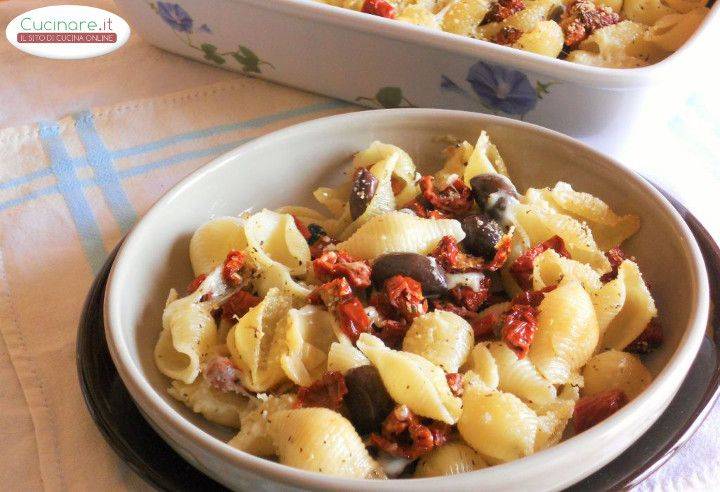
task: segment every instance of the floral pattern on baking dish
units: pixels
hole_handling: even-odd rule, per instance
[[[229,56],[240,64],[242,72],[248,75],[261,74],[263,65],[275,69],[272,64],[259,58],[250,48],[240,45],[236,50],[220,51],[216,45],[207,42],[199,43],[192,38],[195,33],[212,34],[212,30],[205,22],[196,28],[194,20],[186,10],[177,3],[158,1],[156,2],[148,2],[149,7],[170,27],[175,35],[182,43],[195,50],[202,52],[204,59],[217,65],[226,65]]]
[[[482,61],[478,61],[469,68],[465,81],[469,84],[472,94],[446,75],[441,76],[440,87],[442,92],[458,94],[474,105],[486,112],[490,112],[522,117],[535,108],[539,100],[549,93],[549,88],[556,83],[536,81],[534,86],[526,75],[522,72]]]

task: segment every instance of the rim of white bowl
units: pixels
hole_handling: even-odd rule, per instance
[[[389,490],[411,486],[414,491],[435,490],[437,486],[477,486],[477,479],[500,479],[512,470],[523,471],[523,480],[530,470],[547,471],[547,463],[558,464],[569,458],[570,448],[583,449],[596,447],[625,432],[637,435],[617,452],[616,456],[633,443],[660,415],[679,388],[698,351],[707,326],[709,307],[709,289],[704,260],[692,233],[672,205],[650,184],[627,166],[566,135],[536,125],[497,116],[451,110],[413,108],[366,111],[325,117],[291,126],[257,138],[220,156],[183,179],[157,201],[133,229],[123,243],[110,272],[105,299],[105,331],[110,353],[120,375],[133,398],[147,416],[162,428],[163,422],[175,432],[203,447],[207,452],[229,464],[234,465],[270,479],[300,487],[323,489],[341,488],[347,490]],[[574,147],[593,158],[597,165],[616,169],[654,198],[683,240],[690,265],[694,289],[690,293],[692,307],[687,328],[670,359],[646,390],[609,418],[590,429],[556,445],[521,459],[472,472],[445,477],[414,479],[373,480],[342,478],[297,469],[240,451],[215,438],[185,418],[159,395],[130,356],[122,329],[123,323],[119,300],[122,292],[123,278],[131,269],[129,255],[137,239],[148,232],[146,226],[164,205],[205,175],[234,161],[248,151],[288,137],[296,133],[313,132],[328,125],[343,128],[345,124],[374,123],[388,124],[394,120],[405,125],[414,120],[424,122],[433,119],[470,121],[479,125],[493,124],[540,135],[553,141]],[[585,477],[605,465],[610,459],[588,466],[583,472]],[[642,408],[647,412],[642,425],[635,419],[625,419]],[[553,485],[559,488],[569,485],[580,477],[575,477]],[[665,389],[664,398],[656,398],[655,394],[660,387]]]

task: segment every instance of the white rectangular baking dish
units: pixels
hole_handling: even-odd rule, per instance
[[[670,110],[678,98],[687,94],[688,79],[702,74],[702,64],[712,63],[720,32],[720,7],[716,4],[696,32],[680,50],[661,62],[647,67],[630,69],[608,69],[575,64],[498,45],[331,6],[311,0],[183,0],[160,2],[141,0],[116,0],[120,12],[147,41],[165,50],[217,66],[372,107],[435,107],[465,110],[509,116],[545,126],[592,142],[602,141],[604,150],[611,150],[606,142],[620,143],[641,113],[650,107]],[[471,69],[476,83],[466,81]]]

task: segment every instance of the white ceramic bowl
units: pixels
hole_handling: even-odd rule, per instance
[[[448,33],[327,5],[314,0],[172,0],[172,16],[167,10],[153,9],[147,0],[115,0],[121,15],[151,44],[198,61],[371,107],[415,106],[467,110],[518,118],[601,144],[608,150],[620,147],[624,139],[632,138],[627,129],[648,110],[660,119],[686,97],[688,74],[699,74],[712,58],[712,47],[720,43],[720,6],[717,1],[695,34],[677,52],[654,66],[632,69],[614,69],[582,65]],[[466,80],[476,63],[484,74],[475,88]],[[236,53],[240,46],[252,52]]]
[[[612,460],[643,434],[668,405],[692,363],[706,327],[709,302],[707,277],[700,251],[688,228],[667,201],[644,180],[620,164],[563,135],[522,122],[478,114],[438,110],[393,110],[365,112],[332,117],[298,125],[257,139],[215,160],[179,183],[152,208],[129,235],[117,257],[111,273],[106,296],[106,335],[112,357],[126,386],[148,420],[183,457],[209,475],[232,488],[279,489],[289,486],[317,489],[423,491],[475,489],[484,491],[520,489],[551,490],[572,484]],[[640,232],[627,243],[627,250],[636,256],[656,298],[667,337],[664,346],[647,360],[656,378],[649,388],[624,408],[595,427],[552,448],[517,461],[454,477],[416,480],[370,481],[348,480],[297,470],[235,450],[223,442],[232,435],[229,430],[210,424],[167,395],[168,380],[155,368],[152,352],[160,330],[163,302],[170,287],[184,287],[191,278],[188,256],[188,241],[194,230],[211,216],[236,214],[249,207],[275,207],[293,203],[310,205],[312,189],[340,177],[350,155],[378,139],[406,148],[420,166],[436,166],[441,145],[435,137],[450,134],[473,141],[482,129],[487,131],[500,150],[519,189],[550,185],[561,179],[602,198],[620,212],[637,212],[643,220]]]

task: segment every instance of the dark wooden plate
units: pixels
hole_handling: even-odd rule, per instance
[[[110,446],[133,470],[150,484],[161,490],[227,490],[187,463],[152,429],[139,412],[113,365],[105,340],[103,320],[103,298],[109,271],[115,256],[113,252],[93,283],[86,300],[79,326],[77,340],[77,366],[80,385],[90,414]],[[720,250],[708,232],[695,217],[673,198],[665,194],[683,217],[694,234],[702,250],[708,271],[713,305],[710,319],[712,336],[706,336],[695,361],[678,393],[666,411],[649,430],[624,453],[597,472],[574,485],[570,490],[586,491],[614,490],[631,487],[645,479],[673,455],[690,437],[704,420],[720,392],[720,304],[718,280],[720,276]]]

